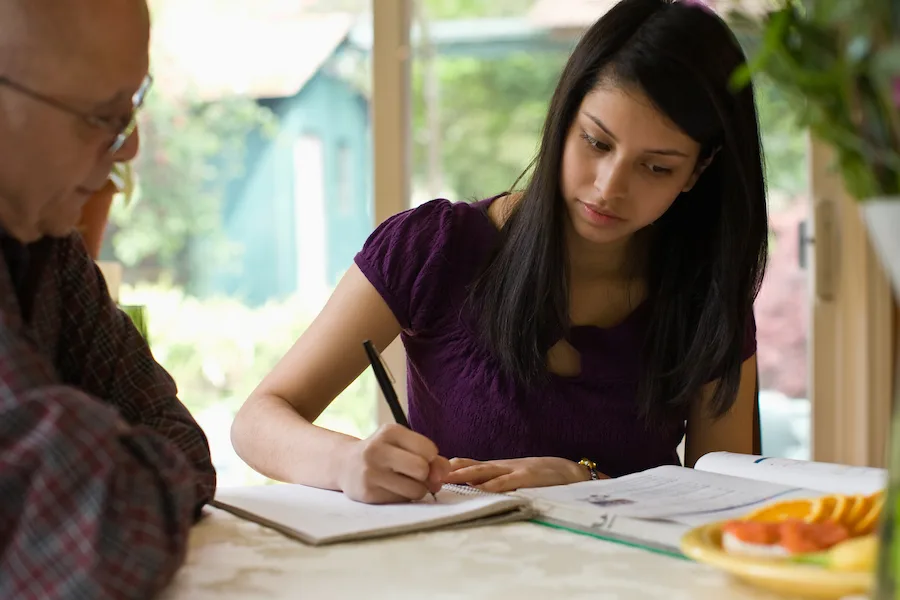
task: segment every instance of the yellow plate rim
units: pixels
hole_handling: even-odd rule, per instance
[[[771,590],[787,587],[797,588],[807,585],[822,591],[832,587],[837,595],[856,593],[864,593],[870,590],[873,582],[873,575],[869,573],[829,571],[818,566],[788,563],[778,559],[736,556],[725,552],[716,540],[720,539],[723,522],[716,522],[691,529],[681,539],[681,551],[688,557],[698,562],[713,566],[743,580]]]

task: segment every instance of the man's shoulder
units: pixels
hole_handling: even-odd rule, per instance
[[[89,255],[79,232],[74,232],[70,235],[58,237],[45,237],[39,244],[44,246],[44,252],[54,268],[67,275],[83,276],[93,270],[93,260]]]
[[[98,300],[100,278],[96,264],[88,253],[78,232],[62,237],[45,237],[29,249],[28,269],[29,273],[28,277],[35,280],[31,288],[39,296],[38,306],[44,306],[54,297],[61,301],[64,307],[75,308],[83,308],[94,305]]]
[[[77,231],[65,236],[55,237],[50,237],[46,238],[51,246],[58,252],[66,252],[77,258],[90,258],[83,240],[80,233]]]

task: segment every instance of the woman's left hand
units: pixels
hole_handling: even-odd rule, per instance
[[[485,491],[497,493],[507,492],[522,488],[540,487],[566,484],[590,480],[590,472],[584,467],[574,462],[562,458],[550,457],[535,457],[481,462],[469,459],[455,458],[450,461],[451,472],[444,478],[444,483],[453,484],[467,484]]]

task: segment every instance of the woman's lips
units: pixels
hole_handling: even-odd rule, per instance
[[[580,201],[579,204],[586,219],[592,223],[599,225],[614,225],[625,221],[621,217],[610,212]]]

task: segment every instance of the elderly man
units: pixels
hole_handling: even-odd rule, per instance
[[[93,191],[104,185],[113,163],[133,159],[139,145],[133,117],[151,81],[148,75],[149,16],[144,0],[0,0],[0,293],[0,598],[144,598],[165,587],[183,560],[189,530],[215,489],[215,475],[204,434],[177,398],[174,382],[155,361],[141,336],[110,299],[103,279],[74,230],[82,207]]]

